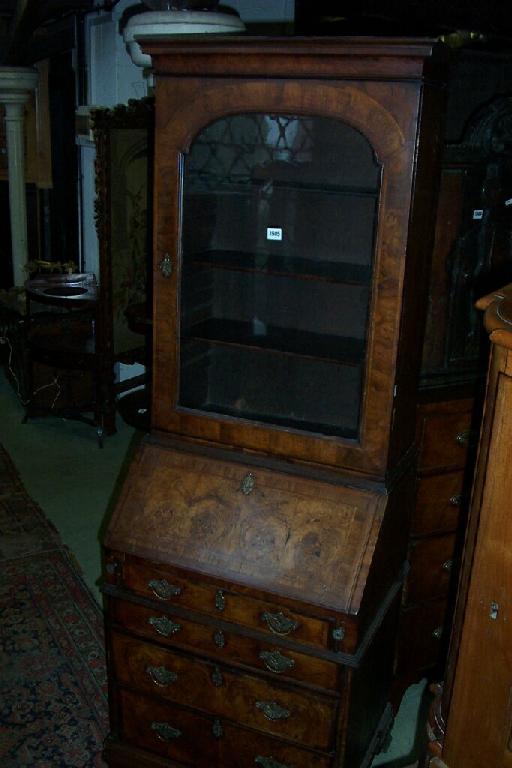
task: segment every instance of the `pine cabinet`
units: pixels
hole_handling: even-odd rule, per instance
[[[105,537],[105,585],[112,732],[105,753],[109,765],[295,768],[369,766],[391,720],[389,699],[414,487],[415,393],[420,362],[438,159],[444,47],[424,40],[249,38],[142,40],[155,68],[154,309],[152,427],[130,465]]]

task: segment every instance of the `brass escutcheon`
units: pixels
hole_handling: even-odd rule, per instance
[[[212,672],[211,678],[213,683],[215,687],[222,687],[224,681],[223,680],[222,674],[218,666],[215,666]]]
[[[224,733],[222,725],[219,719],[216,719],[213,724],[212,729],[212,733],[215,738],[218,739],[222,738],[224,735]]]
[[[219,590],[216,592],[215,599],[215,608],[219,611],[223,611],[225,608],[225,596],[223,590]]]
[[[247,495],[251,494],[254,489],[256,480],[254,475],[250,472],[244,476],[241,482],[240,489],[243,494]]]
[[[168,253],[165,253],[163,258],[159,264],[159,268],[161,273],[164,278],[168,278],[171,276],[173,269],[172,261]]]

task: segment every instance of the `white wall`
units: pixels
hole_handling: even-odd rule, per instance
[[[96,197],[95,180],[95,149],[94,144],[91,140],[84,137],[78,137],[77,142],[81,167],[79,196],[81,237],[82,257],[84,271],[93,272],[99,277],[99,247],[95,224],[95,218],[94,205]]]
[[[127,8],[138,3],[133,0],[121,0],[110,13],[102,12],[89,14],[86,19],[86,51],[88,90],[87,101],[89,105],[110,107],[116,104],[125,103],[130,99],[137,99],[147,95],[147,85],[140,67],[135,66],[127,52],[119,28],[120,19]]]
[[[293,21],[294,15],[294,0],[259,0],[256,2],[253,0],[225,0],[220,2],[235,9],[236,9],[244,22],[286,22]]]
[[[137,4],[137,0],[121,0],[110,13],[102,12],[89,14],[86,19],[86,56],[88,72],[88,104],[96,106],[112,106],[120,103],[124,103],[133,98],[138,99],[147,95],[147,82],[141,69],[133,64],[126,50],[119,28],[120,19],[127,8]],[[294,10],[294,0],[228,0],[225,4],[235,9],[245,22],[293,22]],[[96,0],[96,5],[100,6],[103,0]]]
[[[126,102],[132,98],[141,98],[147,95],[147,83],[140,68],[133,64],[126,50],[119,28],[120,19],[127,8],[137,4],[137,0],[121,0],[110,13],[102,12],[89,14],[86,19],[86,55],[88,71],[88,104],[108,106]],[[294,12],[294,0],[227,0],[225,5],[235,8],[244,22],[293,22]],[[102,0],[96,0],[96,5],[101,5]]]
[[[119,31],[119,23],[124,10],[135,4],[135,0],[121,0],[111,12],[98,11],[88,14],[85,23],[85,51],[87,74],[87,89],[86,106],[111,108],[117,104],[124,103],[131,99],[140,99],[147,95],[147,83],[140,68],[134,65],[126,50],[122,36]],[[98,244],[94,220],[94,201],[96,196],[94,182],[94,172],[95,153],[93,141],[84,137],[80,137],[79,146],[81,169],[81,190],[82,258],[84,271],[94,272],[99,277],[99,263]],[[103,0],[96,0],[96,5],[100,6]]]
[[[109,107],[148,96],[148,85],[141,68],[135,66],[128,54],[119,30],[119,22],[126,9],[137,4],[137,0],[121,0],[111,12],[100,11],[89,14],[86,18],[86,39],[85,43],[87,68],[87,105]],[[98,246],[93,216],[95,192],[94,187],[94,146],[91,141],[81,138],[79,143],[81,164],[82,238],[84,270],[99,274]],[[226,0],[224,4],[235,8],[244,22],[291,22],[294,16],[294,0]],[[96,4],[99,8],[104,0],[96,0]]]

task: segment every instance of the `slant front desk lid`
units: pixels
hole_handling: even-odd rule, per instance
[[[108,548],[228,581],[337,612],[357,614],[378,538],[387,497],[378,491],[357,489],[233,462],[229,462],[143,442],[125,482],[104,542]]]

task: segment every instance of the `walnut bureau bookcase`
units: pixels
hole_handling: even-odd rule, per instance
[[[390,720],[389,697],[410,513],[414,497],[414,443],[416,392],[424,320],[443,94],[444,48],[428,40],[189,38],[170,42],[142,40],[155,70],[154,311],[152,426],[129,467],[105,537],[105,579],[111,731],[104,753],[110,766],[193,766],[197,768],[362,768],[369,765]]]

